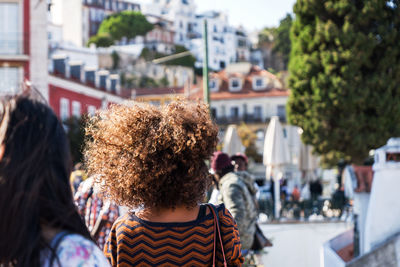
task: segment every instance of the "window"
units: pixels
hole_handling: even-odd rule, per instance
[[[216,25],[213,26],[213,31],[216,33],[218,30]]]
[[[277,114],[279,118],[285,120],[286,118],[286,110],[285,105],[278,105],[277,108]]]
[[[255,106],[254,109],[254,118],[257,119],[261,119],[262,117],[262,107],[260,106]]]
[[[20,26],[19,19],[20,21],[19,11],[19,7],[18,3],[4,3],[0,2],[0,54],[17,54],[22,52],[22,39]]]
[[[61,98],[60,101],[60,119],[63,121],[69,118],[70,117],[69,104],[69,100],[65,98]]]
[[[264,79],[261,77],[255,77],[253,80],[253,89],[256,90],[264,89],[265,88]]]
[[[18,92],[20,84],[21,84],[22,80],[23,73],[21,68],[15,67],[0,67],[0,94],[14,94]]]
[[[241,80],[238,78],[231,78],[229,82],[229,87],[230,91],[240,91],[241,89]]]
[[[80,117],[81,115],[81,103],[77,101],[72,101],[72,115],[75,117]]]
[[[215,108],[211,108],[211,110],[212,118],[215,119],[217,118],[217,109]]]
[[[216,79],[211,79],[209,82],[209,88],[211,92],[217,92],[218,90],[218,80]]]
[[[234,118],[238,118],[239,116],[239,108],[237,107],[231,107],[231,117]]]
[[[87,113],[91,116],[95,115],[96,109],[96,107],[91,105],[89,105],[88,108]]]
[[[261,141],[264,140],[265,135],[264,137],[264,131],[263,130],[259,130],[256,132],[257,140]]]

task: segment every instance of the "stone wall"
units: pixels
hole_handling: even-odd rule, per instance
[[[346,267],[366,267],[364,266],[373,267],[400,267],[400,234],[397,234],[395,237],[391,238],[385,242],[381,245],[372,250],[371,252],[353,260],[346,265]]]

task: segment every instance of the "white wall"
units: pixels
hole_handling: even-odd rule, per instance
[[[366,220],[369,202],[370,198],[370,194],[365,192],[361,193],[354,192],[354,214],[358,214],[358,221],[357,219],[358,224],[359,234],[360,244],[359,242],[360,247],[359,248],[361,253],[366,250],[365,249],[365,234]]]
[[[62,12],[63,19],[62,17],[63,23],[63,38],[66,43],[70,43],[80,47],[84,44],[82,39],[83,35],[83,17],[82,12],[83,14],[82,0],[64,0],[62,9],[63,13]]]
[[[345,263],[336,253],[336,252],[329,247],[329,242],[328,242],[324,244],[322,254],[322,258],[321,263],[322,261],[321,267],[345,267],[346,264]]]
[[[205,18],[207,20],[209,56],[209,67],[214,70],[221,70],[220,62],[225,62],[225,66],[230,65],[228,64],[236,61],[236,51],[234,29],[230,27],[228,21],[227,16],[221,13],[219,16],[214,17],[207,14],[203,14],[204,16],[196,19],[196,24],[195,31],[201,36],[203,36],[204,22]],[[203,39],[196,39],[191,42],[192,49],[191,47],[191,51],[199,62],[203,62]],[[213,31],[216,27],[217,32]],[[223,39],[223,44],[220,40]]]
[[[98,69],[99,67],[99,56],[97,50],[88,48],[80,48],[66,47],[62,47],[54,51],[53,55],[66,55],[70,61],[81,61],[88,67],[92,67]]]
[[[47,21],[47,2],[43,1],[31,0],[30,3],[30,71],[30,79],[33,85],[39,90],[46,100],[48,100],[48,79],[47,56],[48,50]]]
[[[364,253],[368,252],[375,246],[384,241],[395,234],[400,232],[400,207],[399,203],[400,173],[400,167],[395,168],[375,170],[368,209],[365,228],[365,240]]]
[[[223,116],[222,111],[224,106],[226,111],[225,116],[230,117],[230,111],[231,107],[239,107],[239,116],[243,116],[244,112],[244,104],[248,105],[247,106],[247,114],[250,115],[254,113],[254,107],[258,106],[262,106],[262,115],[261,119],[264,121],[268,118],[272,117],[277,115],[278,105],[286,105],[287,97],[262,97],[258,98],[233,99],[215,100],[211,101],[211,107],[217,109],[217,118],[221,117]]]

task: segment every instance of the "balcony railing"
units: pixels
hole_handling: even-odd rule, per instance
[[[24,38],[25,35],[22,33],[17,33],[13,32],[15,33],[1,33],[0,36],[0,55],[22,55],[26,54],[27,50],[28,42],[28,38]]]
[[[242,122],[247,123],[268,123],[271,119],[268,117],[264,119],[260,117],[252,115],[253,114],[248,114],[246,115],[240,116],[234,117],[236,116],[231,116],[217,117],[215,120],[217,124],[223,124],[221,125],[228,124],[238,124]],[[280,121],[284,123],[286,122],[286,116],[279,116]]]

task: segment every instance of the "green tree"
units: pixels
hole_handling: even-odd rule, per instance
[[[276,28],[274,27],[268,28],[270,27],[267,27],[265,28],[259,32],[258,37],[258,42],[259,46],[265,43],[268,43],[273,44],[276,37]]]
[[[119,52],[114,51],[111,53],[112,61],[112,69],[115,70],[118,68],[120,61],[120,57],[118,53]]]
[[[164,64],[169,65],[176,65],[189,67],[194,68],[194,65],[196,61],[196,58],[192,55],[189,55],[182,57],[169,61]],[[179,45],[175,45],[175,53],[173,54],[176,54],[188,51],[184,46]]]
[[[87,120],[87,116],[83,116],[78,118],[73,116],[64,121],[64,125],[66,126],[67,132],[67,136],[69,140],[70,148],[72,159],[74,164],[80,162],[82,162],[83,158],[83,154],[82,153],[84,145],[85,135],[85,128]]]
[[[115,41],[119,41],[124,37],[130,39],[134,38],[139,35],[144,35],[148,32],[153,29],[153,24],[149,23],[144,15],[139,12],[135,11],[121,11],[123,12],[113,14],[107,17],[101,24],[98,31],[98,35],[107,34]]]
[[[171,60],[161,64],[169,65],[173,65],[184,66],[194,68],[194,65],[196,61],[196,58],[192,55],[189,55],[182,57]],[[168,56],[168,55],[161,53],[151,51],[147,48],[143,48],[143,49],[140,56],[141,57],[147,61]],[[175,45],[175,53],[173,54],[176,54],[188,51],[184,46],[179,45]]]
[[[97,34],[99,35],[92,36],[89,40],[87,45],[94,44],[97,46],[95,47],[108,47],[114,44],[114,40],[111,38],[109,34]]]
[[[238,128],[238,134],[241,139],[242,143],[245,148],[245,153],[248,157],[253,159],[256,162],[262,162],[262,157],[259,153],[258,155],[257,149],[255,143],[257,139],[257,135],[254,132],[254,131],[249,128],[248,125],[243,122]]]
[[[159,86],[157,82],[157,81],[150,77],[146,76],[142,76],[140,79],[139,84],[140,87],[145,88],[154,88]]]
[[[292,47],[289,66],[290,76],[289,83],[292,90],[288,104],[288,115],[290,123],[300,126],[304,131],[302,137],[304,142],[312,145],[319,154],[341,153],[355,163],[361,163],[368,155],[369,150],[383,145],[390,136],[400,136],[400,50],[400,8],[398,0],[389,1],[379,0],[298,0],[294,7],[295,17],[291,31]]]
[[[161,80],[160,78],[159,84],[164,87],[168,87],[169,86],[169,82],[167,76],[164,76]]]
[[[276,28],[275,33],[275,39],[273,51],[281,55],[282,58],[284,63],[284,69],[287,69],[288,64],[290,55],[291,48],[290,31],[292,24],[293,19],[291,15],[287,14],[285,18],[280,21],[280,24],[278,28]]]

